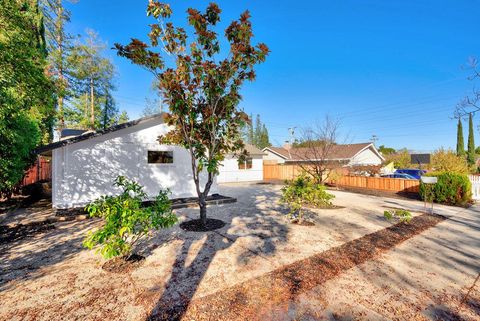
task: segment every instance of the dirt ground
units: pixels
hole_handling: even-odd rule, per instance
[[[147,257],[142,265],[131,273],[117,274],[104,271],[100,268],[105,261],[93,251],[82,249],[81,242],[87,230],[98,227],[99,221],[89,220],[53,223],[55,227],[25,238],[0,245],[0,319],[11,320],[141,320],[154,317],[158,307],[177,302],[191,302],[192,306],[203,298],[222,296],[222,292],[276,271],[287,265],[300,261],[391,226],[383,217],[384,209],[399,207],[418,212],[423,208],[422,202],[377,197],[334,191],[336,198],[334,203],[344,207],[339,209],[311,210],[308,216],[315,222],[315,226],[301,226],[290,224],[284,219],[285,209],[278,205],[279,185],[233,185],[221,187],[222,194],[237,197],[239,202],[209,208],[210,217],[224,220],[228,224],[220,230],[205,233],[185,232],[177,226],[155,234],[153,239],[147,242],[140,253]],[[272,307],[261,319],[304,320],[329,319],[401,319],[405,316],[420,319],[434,319],[444,314],[473,320],[480,315],[479,285],[473,287],[471,298],[459,310],[455,308],[480,271],[480,208],[474,206],[469,210],[436,205],[436,213],[446,215],[448,219],[380,255],[354,267],[295,296],[287,304],[288,310]],[[0,215],[0,225],[31,222],[37,215],[42,219],[52,214],[44,205]],[[176,210],[181,221],[198,217],[196,209]],[[281,315],[273,311],[283,311]]]

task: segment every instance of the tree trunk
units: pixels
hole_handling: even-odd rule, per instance
[[[59,1],[58,11],[59,10],[56,23],[57,40],[58,52],[57,62],[58,64],[58,79],[60,84],[60,88],[58,97],[57,101],[59,117],[59,124],[60,130],[64,129],[65,125],[64,117],[64,113],[63,109],[65,84],[63,62],[63,39],[63,7],[61,1]]]
[[[207,206],[205,193],[201,193],[201,195],[199,198],[200,215],[200,219],[203,226],[205,227],[207,222]]]
[[[59,119],[59,126],[60,130],[64,129],[65,125],[64,115],[63,108],[63,104],[64,100],[62,95],[59,95],[57,100]]]
[[[90,93],[91,95],[90,100],[91,118],[90,120],[91,124],[91,128],[92,130],[95,129],[95,125],[94,123],[95,119],[94,108],[94,91],[93,82],[93,78],[91,78],[90,81]]]

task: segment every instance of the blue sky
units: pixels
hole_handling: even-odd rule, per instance
[[[328,114],[341,120],[343,133],[350,142],[365,142],[375,135],[379,138],[378,143],[398,148],[405,147],[419,151],[433,150],[439,147],[453,148],[456,143],[456,121],[452,119],[453,110],[457,102],[472,90],[473,83],[467,80],[468,71],[462,69],[469,56],[480,56],[480,43],[478,39],[480,2],[476,0],[453,1],[392,1],[354,0],[242,1],[217,1],[223,11],[220,32],[245,9],[251,10],[255,41],[265,42],[272,51],[266,62],[257,68],[257,81],[244,87],[242,107],[247,113],[259,114],[268,127],[272,144],[281,145],[289,136],[288,127],[305,127]],[[151,19],[145,15],[147,0],[125,1],[82,0],[68,6],[72,13],[69,31],[80,35],[87,28],[95,29],[110,46],[117,42],[126,44],[131,37],[145,39]],[[108,54],[114,61],[118,73],[115,97],[120,108],[127,110],[131,118],[137,118],[144,107],[146,97],[153,98],[151,74],[115,55],[112,49]],[[185,25],[185,12],[188,7],[204,8],[209,1],[170,1],[174,10],[174,23]],[[480,137],[476,129],[477,143]],[[474,121],[480,125],[480,118]]]

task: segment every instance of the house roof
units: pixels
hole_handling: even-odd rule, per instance
[[[249,155],[253,155],[256,156],[258,155],[263,156],[264,154],[264,152],[255,146],[250,144],[245,144],[245,149]]]
[[[354,157],[359,153],[368,148],[373,147],[373,143],[359,143],[355,144],[343,144],[333,145],[329,148],[328,153],[325,158],[328,160],[345,160],[350,159]],[[297,148],[293,147],[289,150],[285,148],[281,147],[268,147],[264,149],[264,151],[268,150],[273,153],[281,157],[287,161],[302,161],[315,159],[316,155],[315,151],[312,148],[304,147]],[[376,154],[382,159],[384,158],[375,149]]]
[[[46,145],[40,147],[34,150],[34,153],[39,154],[44,154],[52,150],[79,142],[97,137],[120,130],[138,125],[154,119],[158,119],[164,117],[165,113],[160,113],[148,116],[120,124],[112,126],[103,130],[95,131],[89,131],[83,134],[62,140]]]

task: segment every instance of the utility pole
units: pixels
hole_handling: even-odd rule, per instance
[[[370,139],[375,146],[376,144],[376,143],[379,139],[377,135],[373,134],[375,135],[372,135],[371,139]]]
[[[290,144],[293,144],[295,139],[294,137],[295,133],[295,129],[298,127],[292,127],[288,128],[288,129],[290,136]]]

